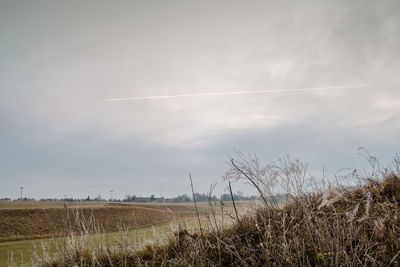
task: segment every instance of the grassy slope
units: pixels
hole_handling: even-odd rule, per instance
[[[96,255],[96,263],[104,266],[115,265],[138,266],[144,263],[152,265],[209,266],[324,266],[400,266],[400,176],[396,174],[386,174],[383,181],[369,180],[365,186],[349,191],[343,189],[334,191],[328,195],[320,193],[305,194],[282,208],[263,208],[251,216],[243,217],[240,222],[225,230],[211,230],[203,233],[181,230],[165,244],[153,245],[136,252],[117,250],[112,253]],[[85,266],[95,263],[88,254],[69,255],[69,263],[77,262]]]

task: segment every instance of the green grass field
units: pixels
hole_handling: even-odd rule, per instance
[[[117,244],[123,238],[128,237],[132,243],[144,244],[155,241],[161,241],[171,235],[173,231],[177,229],[178,225],[181,224],[183,228],[192,228],[197,227],[197,217],[189,217],[173,222],[163,223],[152,226],[129,231],[127,234],[119,232],[114,232],[98,235],[98,240],[108,240],[110,246]],[[53,250],[55,246],[54,243],[57,242],[62,247],[62,239],[58,238],[54,240],[50,239],[17,240],[19,241],[0,242],[0,266],[7,266],[10,262],[11,255],[13,255],[14,263],[18,266],[24,265],[25,266],[29,266],[31,261],[31,256],[36,247],[40,247],[43,242],[46,246],[50,246]],[[202,217],[202,222],[206,223],[205,217]]]

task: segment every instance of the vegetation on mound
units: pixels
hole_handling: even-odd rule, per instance
[[[375,182],[363,188],[344,193],[338,201],[321,207],[322,197],[309,196],[299,199],[279,210],[260,209],[255,215],[242,218],[240,222],[229,229],[219,232],[210,232],[202,236],[198,233],[190,233],[185,230],[180,231],[165,246],[148,246],[147,249],[125,258],[127,265],[139,265],[146,262],[158,265],[180,264],[178,265],[257,266],[281,265],[292,266],[313,266],[317,265],[330,266],[350,265],[377,266],[400,263],[396,257],[400,250],[400,179],[398,175],[392,175],[380,183]],[[103,265],[107,265],[109,259],[115,264],[120,265],[120,255],[111,255],[111,257],[102,259]]]
[[[215,219],[215,212],[211,207],[209,217],[209,230],[194,231],[180,230],[164,244],[153,244],[136,251],[127,247],[116,249],[105,248],[94,251],[70,250],[64,257],[55,262],[37,258],[37,264],[56,266],[62,265],[99,266],[170,266],[174,265],[187,266],[353,266],[400,266],[400,166],[398,158],[394,161],[394,168],[377,169],[374,164],[372,173],[362,176],[355,170],[346,176],[346,181],[354,180],[352,186],[329,185],[323,180],[323,186],[318,187],[315,178],[307,173],[305,164],[285,158],[274,164],[260,167],[257,159],[239,154],[240,161],[231,160],[231,168],[226,175],[226,179],[244,179],[258,190],[266,205],[253,214],[235,218],[237,222],[227,230],[218,226]],[[277,190],[284,189],[287,195],[287,203],[282,207],[268,200],[267,196]],[[374,158],[368,157],[371,161],[375,162]]]

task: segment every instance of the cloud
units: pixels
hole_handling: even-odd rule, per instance
[[[87,1],[78,5],[67,1],[60,4],[2,1],[0,5],[0,94],[0,147],[2,188],[0,194],[4,194],[33,178],[41,183],[37,187],[36,196],[41,195],[43,184],[48,184],[47,191],[61,191],[68,187],[68,181],[73,180],[76,186],[80,181],[95,191],[109,192],[107,181],[148,193],[153,185],[142,185],[143,177],[175,193],[182,193],[184,187],[182,178],[191,170],[200,177],[199,186],[206,188],[212,177],[217,179],[225,169],[224,160],[234,146],[244,152],[255,151],[268,161],[288,152],[321,166],[322,161],[340,167],[352,158],[346,156],[361,145],[381,155],[389,155],[400,146],[398,136],[400,129],[400,78],[398,74],[400,58],[400,3],[396,1],[304,1],[300,3],[255,1],[251,4],[238,1],[169,2],[153,1],[143,3],[123,2],[119,5]],[[344,87],[339,85],[374,85],[374,87]],[[114,99],[133,96],[133,101]],[[341,88],[320,88],[328,85],[337,85]],[[103,99],[115,100],[112,104]]]

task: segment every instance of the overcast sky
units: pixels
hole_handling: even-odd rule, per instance
[[[263,163],[267,163],[287,154],[309,163],[311,171],[319,173],[324,165],[332,175],[340,168],[362,166],[363,162],[357,154],[357,148],[361,146],[384,162],[388,162],[400,149],[400,1],[151,1],[32,1],[0,0],[0,197],[19,197],[19,186],[24,186],[26,197],[81,197],[101,195],[108,198],[112,188],[116,197],[123,197],[127,194],[171,196],[190,192],[188,173],[192,173],[197,191],[206,191],[212,182],[218,182],[217,193],[223,192],[224,186],[221,177],[228,168],[226,162],[234,147],[243,152],[255,152]],[[285,91],[285,89],[336,87],[323,90]],[[155,97],[147,99],[121,99],[117,101],[105,101],[111,98]],[[235,184],[233,189],[248,192],[246,186]],[[251,93],[264,90],[284,90],[280,92]],[[161,98],[156,96],[175,96],[184,94],[191,96]],[[246,94],[224,94],[224,92],[246,92]]]

